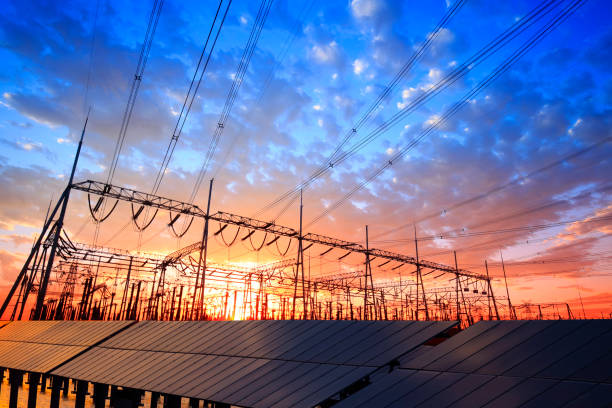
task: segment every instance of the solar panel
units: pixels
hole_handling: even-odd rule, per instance
[[[502,353],[482,367],[477,370],[478,373],[485,374],[503,374],[512,368],[529,359],[543,350],[555,342],[584,325],[584,321],[556,321],[551,325],[547,326],[543,331],[539,332],[523,342],[511,352]]]
[[[464,377],[466,375],[459,373],[438,373],[420,386],[414,389],[407,389],[399,393],[398,397],[389,404],[389,407],[404,407],[412,405],[415,406],[427,400],[451,386]]]
[[[34,372],[45,373],[62,364],[92,346],[133,323],[134,322],[103,321],[18,321],[5,325],[0,330],[0,366],[2,367]]]
[[[586,407],[591,408],[609,408],[612,403],[612,384],[597,384],[593,387],[587,390],[573,399],[563,407],[570,408],[582,408]]]
[[[448,368],[448,370],[459,372],[471,373],[476,371],[482,374],[490,373],[481,371],[479,369],[498,357],[505,355],[511,355],[517,360],[522,359],[524,355],[521,345],[530,338],[538,335],[554,323],[550,321],[529,321],[513,330],[508,333],[504,331],[505,334],[497,340],[487,345],[453,366]],[[502,325],[493,330],[500,330],[507,325]],[[497,371],[495,374],[501,374]]]
[[[436,408],[452,406],[453,403],[458,400],[469,394],[475,390],[480,388],[495,378],[495,377],[486,375],[468,374],[457,373],[458,377],[457,381],[445,388],[440,389],[437,393],[426,400],[420,403],[419,407],[426,408]]]
[[[337,407],[395,407],[486,406],[490,407],[539,406],[606,406],[602,401],[612,402],[612,321],[527,321],[481,322],[434,346],[424,346],[424,342],[453,326],[456,322],[291,321],[201,322],[14,322],[0,329],[0,366],[35,372],[48,372],[69,378],[257,408],[313,406],[339,394],[343,389],[368,377],[371,383],[338,403]],[[400,367],[390,372],[387,363],[400,358]]]
[[[535,378],[524,379],[524,380],[515,386],[509,389],[494,399],[484,406],[488,408],[518,407],[531,399],[540,395],[547,390],[556,385],[558,381],[554,380]]]
[[[493,328],[470,340],[446,355],[442,356],[435,361],[425,366],[426,369],[441,371],[447,371],[451,368],[490,344],[499,340],[526,323],[523,321],[509,321],[497,325]]]
[[[607,374],[602,371],[602,363],[605,357],[612,352],[612,326],[608,331],[591,339],[580,347],[552,364],[537,374],[538,376],[556,378],[567,378],[597,381],[604,381],[611,371],[610,366],[608,366]],[[587,330],[590,325],[586,325]],[[591,367],[588,369],[584,368]]]
[[[556,339],[546,347],[514,367],[504,373],[504,375],[527,377],[534,376],[543,371],[560,360],[577,351],[583,346],[588,343],[593,339],[612,329],[612,321],[595,320],[587,322],[569,333],[565,336]],[[576,370],[582,367],[573,367]],[[563,378],[556,375],[555,378]],[[589,352],[587,349],[583,352]]]
[[[456,324],[451,322],[277,321],[183,322],[164,322],[147,321],[137,323],[54,371],[58,375],[83,380],[240,405],[257,407],[314,405],[364,377],[382,365],[419,346],[423,342]]]
[[[538,395],[525,402],[522,408],[539,408],[544,406],[552,408],[562,407],[569,403],[596,386],[597,384],[585,382],[561,381],[555,384]]]
[[[401,367],[408,368],[421,369],[467,343],[496,327],[500,323],[493,321],[482,321],[466,330],[462,331],[433,348],[429,348],[426,352],[419,350],[408,354],[400,359]]]

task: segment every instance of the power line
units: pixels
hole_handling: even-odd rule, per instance
[[[218,27],[211,46],[203,66],[202,62],[207,51],[208,45],[215,27],[224,0],[220,0],[212,23],[210,28],[201,54],[185,98],[172,135],[152,188],[152,194],[156,194],[160,186],[171,159],[177,143],[179,139],[191,109],[204,75],[209,63],[216,44],[231,4],[232,0],[228,1],[222,18]]]
[[[483,193],[474,196],[467,199],[444,208],[443,212],[448,214],[448,212],[486,198],[492,195],[507,189],[511,187],[516,186],[540,174],[559,166],[587,153],[611,141],[612,137],[607,137],[578,151],[573,152],[563,157],[534,170],[524,175],[497,186]],[[439,216],[441,211],[433,212],[410,223],[404,224],[384,232],[375,235],[374,239],[382,236],[391,234],[403,229],[410,227],[414,224],[422,222]]]
[[[264,25],[267,19],[273,0],[263,0],[260,5],[258,12],[240,61],[235,74],[222,111],[216,126],[206,155],[198,175],[189,200],[190,204],[194,202],[209,166],[215,154],[220,139],[222,135],[237,97],[238,92],[243,81],[255,50]]]
[[[432,133],[458,111],[476,95],[509,69],[517,61],[527,52],[540,42],[542,38],[553,30],[572,14],[581,4],[584,0],[577,0],[555,15],[541,30],[537,32],[527,41],[520,46],[511,56],[506,59],[490,74],[469,92],[465,95],[463,99],[457,102],[450,108],[437,120],[429,126],[406,146],[401,149],[390,159],[361,183],[352,189],[339,200],[330,206],[318,216],[310,222],[307,226],[311,226],[344,203],[358,191],[382,174],[385,170],[419,144],[424,138]]]
[[[153,40],[163,5],[164,0],[154,0],[153,8],[151,11],[143,44],[140,53],[139,58],[125,109],[123,115],[121,125],[110,166],[106,184],[111,184],[117,167],[121,151],[124,144],[130,120],[132,116],[133,110],[151,48]]]
[[[286,192],[259,210],[255,215],[258,215],[274,207],[288,198],[292,196],[296,196],[299,191],[307,187],[317,178],[324,174],[327,170],[335,165],[334,161],[343,147],[344,147],[358,130],[374,117],[382,103],[389,97],[394,89],[418,61],[450,20],[458,11],[466,0],[458,0],[447,12],[421,45],[396,74],[365,112],[354,124],[351,129],[346,132],[342,140],[335,149],[321,165],[310,177],[290,190]],[[275,218],[279,218],[291,204],[290,201]]]

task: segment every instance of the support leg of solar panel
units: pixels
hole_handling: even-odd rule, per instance
[[[104,408],[106,399],[107,399],[109,386],[105,384],[94,383],[94,391],[93,395],[94,405],[95,408]]]
[[[50,404],[50,408],[59,408],[60,400],[61,388],[63,384],[63,377],[53,376],[51,378],[51,391]]]
[[[151,392],[150,403],[150,408],[157,408],[160,396],[160,394],[156,392]]]
[[[10,387],[9,400],[9,408],[18,408],[18,403],[19,389],[22,385],[23,373],[17,370],[11,369],[9,371],[9,383]]]
[[[76,391],[75,408],[85,408],[86,394],[87,396],[88,386],[88,382],[80,380],[76,382]]]
[[[38,391],[38,385],[40,381],[40,373],[28,373],[28,382],[29,386],[28,399],[28,408],[36,408],[37,399]]]
[[[181,398],[180,396],[164,394],[164,398],[163,407],[166,408],[180,408],[181,406]]]
[[[62,386],[62,395],[64,398],[68,396],[70,383],[70,379],[66,378],[64,378]]]

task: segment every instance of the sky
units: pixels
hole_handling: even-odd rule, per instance
[[[561,2],[498,51],[472,64],[470,58],[541,3],[533,1],[495,2],[467,0],[434,36],[434,29],[454,4],[449,0],[416,3],[378,0],[323,1],[317,0],[274,0],[212,159],[193,202],[205,209],[208,180],[214,177],[211,209],[251,216],[298,228],[299,201],[268,208],[270,202],[302,182],[322,165],[327,170],[303,191],[305,230],[363,243],[368,224],[370,246],[414,255],[415,229],[421,258],[452,265],[456,249],[459,266],[483,274],[486,259],[498,293],[504,290],[500,260],[503,253],[513,303],[570,303],[575,313],[595,317],[612,313],[612,206],[611,179],[612,29],[609,24],[610,4],[602,0],[585,2],[478,93],[469,94],[570,2]],[[5,1],[0,13],[0,289],[12,284],[51,205],[65,187],[87,111],[91,111],[75,181],[107,179],[153,2],[81,1],[62,2]],[[217,8],[217,2],[165,1],[112,184],[151,192]],[[189,202],[259,9],[259,2],[233,0],[158,194]],[[87,196],[77,192],[71,198],[66,229],[74,241],[163,254],[196,241],[202,233],[197,221],[182,239],[172,236],[165,213],[141,235],[129,224],[129,205],[122,204],[97,230],[87,210]],[[273,256],[219,248],[209,255],[218,262],[264,262]],[[446,88],[414,106],[452,72],[467,62],[466,72]],[[342,150],[354,153],[330,167],[327,159],[347,134],[351,137]],[[387,87],[429,38],[430,44],[392,88]],[[465,97],[465,102],[443,122],[439,120]],[[373,104],[385,89],[390,90],[380,105]],[[365,122],[359,122],[373,105],[375,109]],[[378,271],[379,278],[389,278],[390,271]],[[358,266],[359,258],[346,260]]]

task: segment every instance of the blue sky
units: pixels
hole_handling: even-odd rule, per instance
[[[601,216],[610,213],[610,142],[506,190],[451,211],[445,209],[610,136],[612,92],[612,34],[609,2],[589,0],[510,69],[382,175],[311,227],[313,231],[362,241],[364,223],[379,234],[436,212],[441,215],[418,223],[420,236],[436,235],[451,230],[491,230]],[[323,2],[319,0],[279,1],[274,2],[207,177],[216,176],[213,209],[250,215],[305,178],[318,167],[430,33],[452,2],[434,1],[421,4],[376,0]],[[8,1],[0,11],[0,175],[3,191],[0,212],[3,278],[8,282],[42,220],[50,199],[58,196],[69,170],[87,106],[93,108],[77,179],[105,180],[153,2],[98,2],[45,3]],[[150,190],[210,25],[217,3],[165,2],[114,183],[146,191]],[[533,298],[548,281],[535,280],[555,268],[574,285],[576,279],[596,296],[612,292],[608,277],[610,262],[592,258],[609,256],[610,221],[566,225],[544,231],[501,235],[495,243],[476,253],[466,250],[496,236],[431,241],[423,251],[450,263],[449,255],[434,255],[446,248],[464,249],[465,264],[481,264],[485,258],[496,259],[500,248],[516,259],[585,258],[579,269],[573,264],[534,269],[530,283],[522,284],[525,301]],[[260,3],[234,0],[160,194],[187,201],[204,157]],[[391,117],[538,4],[534,1],[498,2],[467,0],[354,141]],[[527,38],[528,32],[479,65],[438,96],[411,113],[305,191],[306,221],[314,219],[404,146],[490,72]],[[92,236],[83,204],[75,200],[73,233],[82,231],[84,241]],[[409,230],[380,238],[380,246],[402,244]],[[111,237],[124,222],[118,217],[103,228],[102,236]],[[293,205],[278,221],[295,227],[297,209]],[[148,249],[159,250],[178,245],[170,240]],[[567,200],[531,213],[526,210],[563,199]],[[207,193],[203,187],[194,201],[203,206]],[[572,297],[574,292],[558,289],[555,296]],[[263,218],[274,216],[283,206],[263,214]]]

